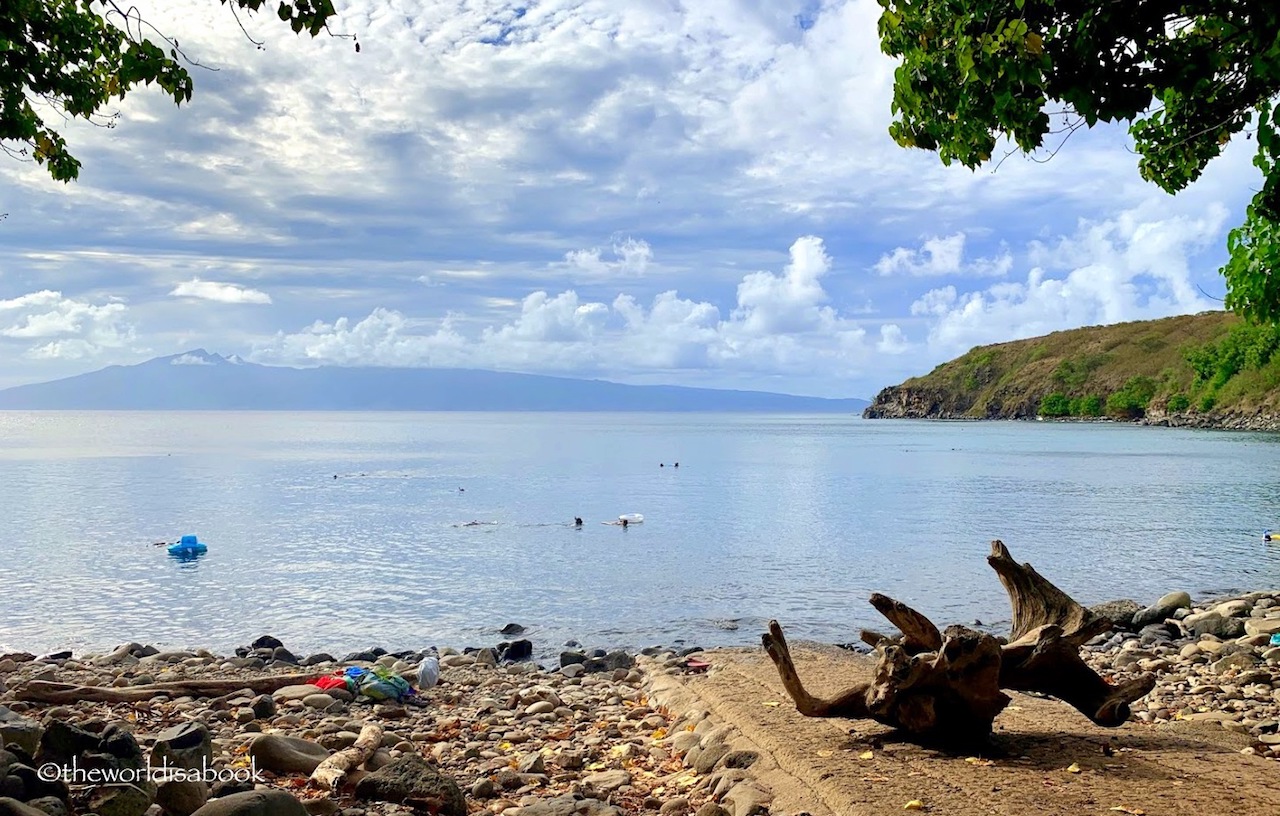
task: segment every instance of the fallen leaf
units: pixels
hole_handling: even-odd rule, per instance
[[[824,758],[833,756],[834,751],[830,750],[817,750],[817,755]]]
[[[652,737],[655,741],[659,741],[665,737],[667,733],[667,729],[660,727],[653,732]]]
[[[964,760],[970,764],[981,766],[992,766],[995,764],[992,760],[975,757],[969,757]]]
[[[858,758],[862,760],[868,760],[872,759],[874,755],[872,751],[868,750],[859,754]]]
[[[770,707],[778,707],[781,703],[777,701],[768,701],[762,703],[763,706]]]
[[[903,809],[912,810],[921,810],[925,808],[924,803],[920,800],[914,799],[909,801],[904,805]]]
[[[1082,770],[1077,763],[1072,763],[1066,770],[1067,772],[1075,774],[1079,774]]]
[[[1130,808],[1123,806],[1114,806],[1109,808],[1110,811],[1115,811],[1133,815],[1134,816],[1144,816],[1145,812],[1144,810],[1136,808]]]

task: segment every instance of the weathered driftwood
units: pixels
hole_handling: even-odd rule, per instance
[[[37,680],[30,681],[15,690],[15,699],[27,702],[55,704],[74,703],[82,700],[107,703],[128,703],[148,700],[158,696],[179,697],[217,697],[245,689],[259,694],[273,692],[286,686],[314,683],[322,674],[295,674],[251,678],[212,680],[191,680],[155,683],[138,686],[119,688],[88,686]]]
[[[895,600],[876,593],[871,599],[872,605],[903,633],[895,638],[864,630],[861,639],[874,646],[878,659],[873,678],[831,698],[818,698],[803,688],[781,628],[775,620],[761,639],[798,711],[806,716],[872,719],[926,738],[967,742],[988,738],[994,719],[1011,701],[1001,689],[1039,692],[1060,698],[1100,725],[1114,728],[1129,719],[1131,703],[1154,688],[1155,677],[1147,675],[1117,687],[1108,683],[1084,662],[1078,650],[1086,641],[1110,627],[1110,622],[1089,612],[1026,564],[1018,564],[1001,541],[995,540],[988,560],[1010,596],[1014,622],[1008,641],[962,626],[951,626],[941,633],[927,617]]]
[[[335,791],[350,771],[366,762],[380,746],[383,738],[383,728],[376,724],[368,724],[362,729],[355,743],[325,759],[309,777],[308,785],[331,791]]]

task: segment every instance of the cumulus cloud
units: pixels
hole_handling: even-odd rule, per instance
[[[194,278],[176,286],[169,294],[170,296],[205,300],[230,304],[272,304],[272,299],[265,292],[231,283],[202,280]]]
[[[910,344],[901,328],[895,324],[885,324],[880,327],[880,338],[876,345],[877,350],[885,354],[901,354],[910,349]]]
[[[565,256],[565,260],[561,266],[578,277],[595,277],[607,279],[628,276],[644,276],[653,257],[652,249],[646,241],[629,238],[612,246],[613,260],[604,259],[600,248],[570,251]]]
[[[0,339],[25,342],[25,354],[32,359],[81,359],[93,357],[105,350],[126,348],[135,338],[134,326],[127,319],[128,308],[124,303],[114,301],[98,304],[66,297],[59,291],[42,290],[6,300],[0,300]]]
[[[1013,257],[1007,250],[995,257],[965,261],[964,253],[967,237],[965,233],[960,232],[944,237],[932,237],[924,241],[918,250],[900,247],[881,256],[874,268],[881,276],[904,275],[920,277],[958,275],[977,277],[997,277],[1006,275],[1013,267]]]
[[[721,369],[776,373],[782,370],[821,364],[825,371],[853,371],[864,365],[874,352],[859,324],[831,307],[820,280],[832,267],[820,238],[805,235],[792,244],[789,262],[780,273],[761,271],[746,274],[737,286],[735,305],[726,318],[713,303],[682,298],[675,290],[660,292],[646,305],[630,294],[619,294],[610,302],[587,300],[571,289],[553,295],[539,290],[522,299],[519,315],[506,324],[486,326],[469,337],[455,329],[455,318],[448,318],[432,331],[430,321],[412,321],[397,311],[379,308],[353,326],[345,317],[332,324],[317,322],[301,333],[280,334],[256,350],[254,359],[272,362],[320,362],[342,364],[467,366],[569,372]],[[894,326],[886,336],[891,345],[901,339]]]
[[[1032,242],[1027,255],[1033,265],[1023,281],[1001,282],[984,289],[962,292],[954,285],[932,289],[913,301],[911,314],[930,319],[929,345],[943,354],[959,352],[976,345],[1036,336],[1065,328],[1155,318],[1219,308],[1220,304],[1203,296],[1193,283],[1189,259],[1220,238],[1227,213],[1219,204],[1197,217],[1162,214],[1156,206],[1136,208],[1104,221],[1081,221],[1076,231],[1053,242]]]

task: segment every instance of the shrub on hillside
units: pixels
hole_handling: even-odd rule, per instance
[[[1280,349],[1280,326],[1271,326],[1243,323],[1235,325],[1219,341],[1190,348],[1184,352],[1184,356],[1194,372],[1196,385],[1207,383],[1215,388],[1220,387],[1241,371],[1258,369],[1268,364]]]
[[[1071,415],[1071,402],[1062,392],[1055,392],[1044,397],[1040,404],[1038,412],[1040,416],[1052,418],[1064,417]]]
[[[1155,394],[1157,387],[1156,382],[1149,377],[1135,376],[1126,382],[1122,389],[1110,395],[1106,402],[1106,410],[1109,415],[1119,418],[1135,419],[1144,416],[1148,405]]]
[[[1069,411],[1072,416],[1085,417],[1101,417],[1104,413],[1104,401],[1102,397],[1097,395],[1077,397],[1070,400],[1070,406]]]
[[[1169,397],[1166,402],[1166,410],[1171,413],[1179,413],[1187,410],[1191,404],[1190,398],[1186,394],[1178,393]]]

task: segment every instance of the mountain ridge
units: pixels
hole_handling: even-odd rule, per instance
[[[52,381],[0,389],[0,409],[51,410],[301,410],[522,411],[802,411],[859,413],[868,400],[810,397],[761,391],[711,389],[669,385],[632,385],[602,380],[471,369],[318,366],[306,368],[262,365],[198,348],[129,365],[116,365]]]

